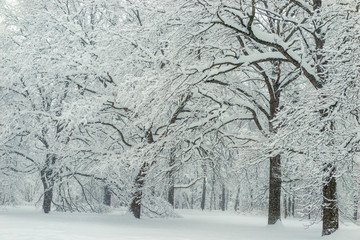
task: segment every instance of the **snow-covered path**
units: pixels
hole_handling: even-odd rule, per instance
[[[312,226],[308,229],[304,229],[303,224],[296,220],[285,220],[282,224],[270,227],[266,225],[266,217],[241,216],[234,213],[189,211],[178,211],[182,218],[160,219],[145,219],[137,220],[130,216],[117,213],[108,214],[52,213],[48,215],[43,215],[39,209],[23,208],[16,208],[0,209],[0,240],[171,240],[275,240],[342,240],[360,240],[360,227],[350,223],[343,223],[339,231],[328,237],[321,237],[321,225]]]

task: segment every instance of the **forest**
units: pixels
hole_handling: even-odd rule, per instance
[[[0,206],[37,206],[46,214],[53,212],[107,213],[119,208],[125,208],[136,218],[175,218],[177,209],[217,210],[267,216],[268,226],[288,218],[305,219],[313,223],[322,222],[322,236],[331,235],[338,229],[342,219],[356,223],[360,214],[360,38],[360,0],[354,0],[62,0],[0,0]]]

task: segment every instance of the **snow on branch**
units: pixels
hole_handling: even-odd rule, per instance
[[[175,185],[174,188],[177,189],[182,189],[189,188],[196,184],[198,181],[203,179],[205,177],[200,177],[202,178],[198,178],[194,180],[188,184],[184,185]]]

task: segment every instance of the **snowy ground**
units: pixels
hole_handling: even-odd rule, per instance
[[[160,219],[145,219],[137,220],[130,216],[119,213],[102,214],[64,213],[52,213],[46,216],[38,209],[27,207],[13,208],[0,209],[0,240],[116,240],[213,240],[298,240],[360,240],[360,227],[350,223],[342,223],[339,230],[333,235],[326,237],[321,237],[321,225],[315,225],[305,230],[303,224],[297,220],[284,220],[281,224],[270,227],[266,225],[266,217],[243,216],[233,213],[189,211],[178,211],[182,218]]]

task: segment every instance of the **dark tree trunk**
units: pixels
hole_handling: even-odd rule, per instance
[[[225,184],[222,184],[222,193],[221,197],[222,195],[221,202],[221,210],[224,211],[226,210],[226,196],[225,191],[226,193]]]
[[[171,151],[170,157],[169,166],[171,170],[168,172],[169,180],[168,198],[168,202],[174,207],[174,195],[175,189],[174,185],[175,181],[174,174],[174,170],[171,168],[174,166],[175,160],[175,152],[173,148]]]
[[[291,213],[292,211],[291,216],[293,216],[294,218],[295,214],[295,198],[293,195],[291,203]]]
[[[287,197],[284,193],[283,202],[283,206],[284,214],[284,218],[287,218],[288,214],[287,198]]]
[[[145,178],[148,170],[151,164],[144,162],[139,172],[135,179],[135,190],[133,193],[133,197],[132,201],[130,205],[130,211],[133,213],[134,217],[140,219],[141,213],[141,202],[143,193],[144,181]],[[152,144],[154,142],[153,137],[151,130],[146,131],[146,136],[147,142],[148,144]]]
[[[336,190],[336,167],[330,163],[326,165],[325,171],[327,175],[324,180],[323,187],[323,202],[322,206],[323,214],[323,224],[322,235],[330,235],[338,229],[339,223],[339,218],[337,202]],[[317,65],[316,70],[318,76],[323,83],[327,82],[327,74],[324,67],[327,63],[326,59],[324,62],[324,57],[321,52],[325,44],[324,33],[323,35],[322,28],[324,24],[320,21],[319,27],[316,28],[316,34],[312,35],[314,36],[317,52],[316,58],[317,62],[322,63]],[[313,9],[316,11],[321,12],[322,0],[313,0]],[[321,116],[324,118],[331,112],[333,107],[320,111]],[[334,125],[332,121],[330,128],[332,130],[334,130]],[[322,88],[324,84],[319,84],[318,88]]]
[[[144,163],[135,179],[135,190],[133,194],[133,198],[130,207],[130,211],[133,213],[134,217],[139,219],[141,215],[141,207],[142,193],[143,195],[142,190],[144,186],[144,179],[146,175],[148,166],[148,163]]]
[[[270,158],[269,194],[268,219],[268,224],[275,224],[279,220],[281,220],[280,202],[281,200],[281,167],[280,154]],[[280,81],[281,77],[281,73],[280,69],[281,61],[272,61],[273,66],[271,76],[269,77],[261,66],[257,64],[254,64],[255,67],[262,72],[262,76],[267,84],[267,87],[269,95],[269,102],[270,106],[268,118],[269,130],[272,133],[276,133],[277,129],[273,127],[272,121],[276,116],[277,112],[279,111],[280,101],[280,97],[282,89],[280,87],[281,83]],[[254,121],[260,131],[264,130],[255,113],[253,113],[254,117]],[[239,36],[238,39],[241,46],[244,47],[244,43]],[[249,54],[245,51],[246,55]]]
[[[205,208],[206,192],[206,180],[204,177],[203,182],[202,192],[201,205],[201,210],[204,210]]]
[[[193,209],[194,207],[194,197],[192,192],[191,195],[191,199],[190,208]]]
[[[51,205],[53,197],[54,177],[52,167],[56,160],[55,156],[51,154],[47,154],[46,159],[45,165],[43,168],[40,173],[41,175],[41,180],[43,185],[44,191],[43,200],[43,204],[42,206],[44,213],[49,213],[51,210]]]
[[[358,219],[358,202],[359,204],[358,200],[355,200],[354,203],[354,216],[353,217],[356,222]]]
[[[288,213],[287,216],[293,216],[292,207],[292,201],[291,196],[288,197],[287,206],[288,206],[287,209],[288,209],[287,212]]]
[[[210,199],[210,210],[216,210],[216,206],[215,191],[215,174],[214,172],[212,178],[211,182],[211,186]]]
[[[168,192],[168,201],[174,208],[174,193],[175,191],[174,184],[170,184]]]
[[[336,184],[337,186],[335,175],[336,170],[334,166],[332,164],[328,164],[325,172],[329,172],[325,179],[323,187],[323,204],[322,208],[323,212],[323,224],[322,235],[329,235],[336,231],[338,229],[339,225],[339,220],[338,222],[339,216],[338,211],[336,191]]]
[[[281,219],[281,166],[281,158],[280,154],[270,158],[270,163],[269,186],[269,195],[268,218],[268,224],[270,225],[274,224]],[[273,94],[270,94],[270,112],[269,131],[272,133],[276,133],[277,129],[273,126],[272,121],[276,116],[279,110],[280,100],[280,92],[281,94],[279,78],[281,73],[280,68],[280,62],[273,62],[273,69]],[[271,92],[269,89],[269,93]]]
[[[235,201],[234,210],[237,211],[239,210],[240,206],[240,187],[238,187]]]
[[[107,184],[104,188],[104,195],[103,204],[110,207],[111,205],[111,193],[110,189],[108,185]]]
[[[44,179],[42,177],[42,181],[44,189],[43,204],[42,206],[44,213],[49,213],[51,210],[51,205],[53,197],[53,185]]]
[[[280,155],[276,155],[278,156],[272,157],[270,159],[270,168],[269,189],[269,202],[268,223],[270,225],[274,224],[279,220],[281,220],[280,202],[281,192],[281,166]]]

